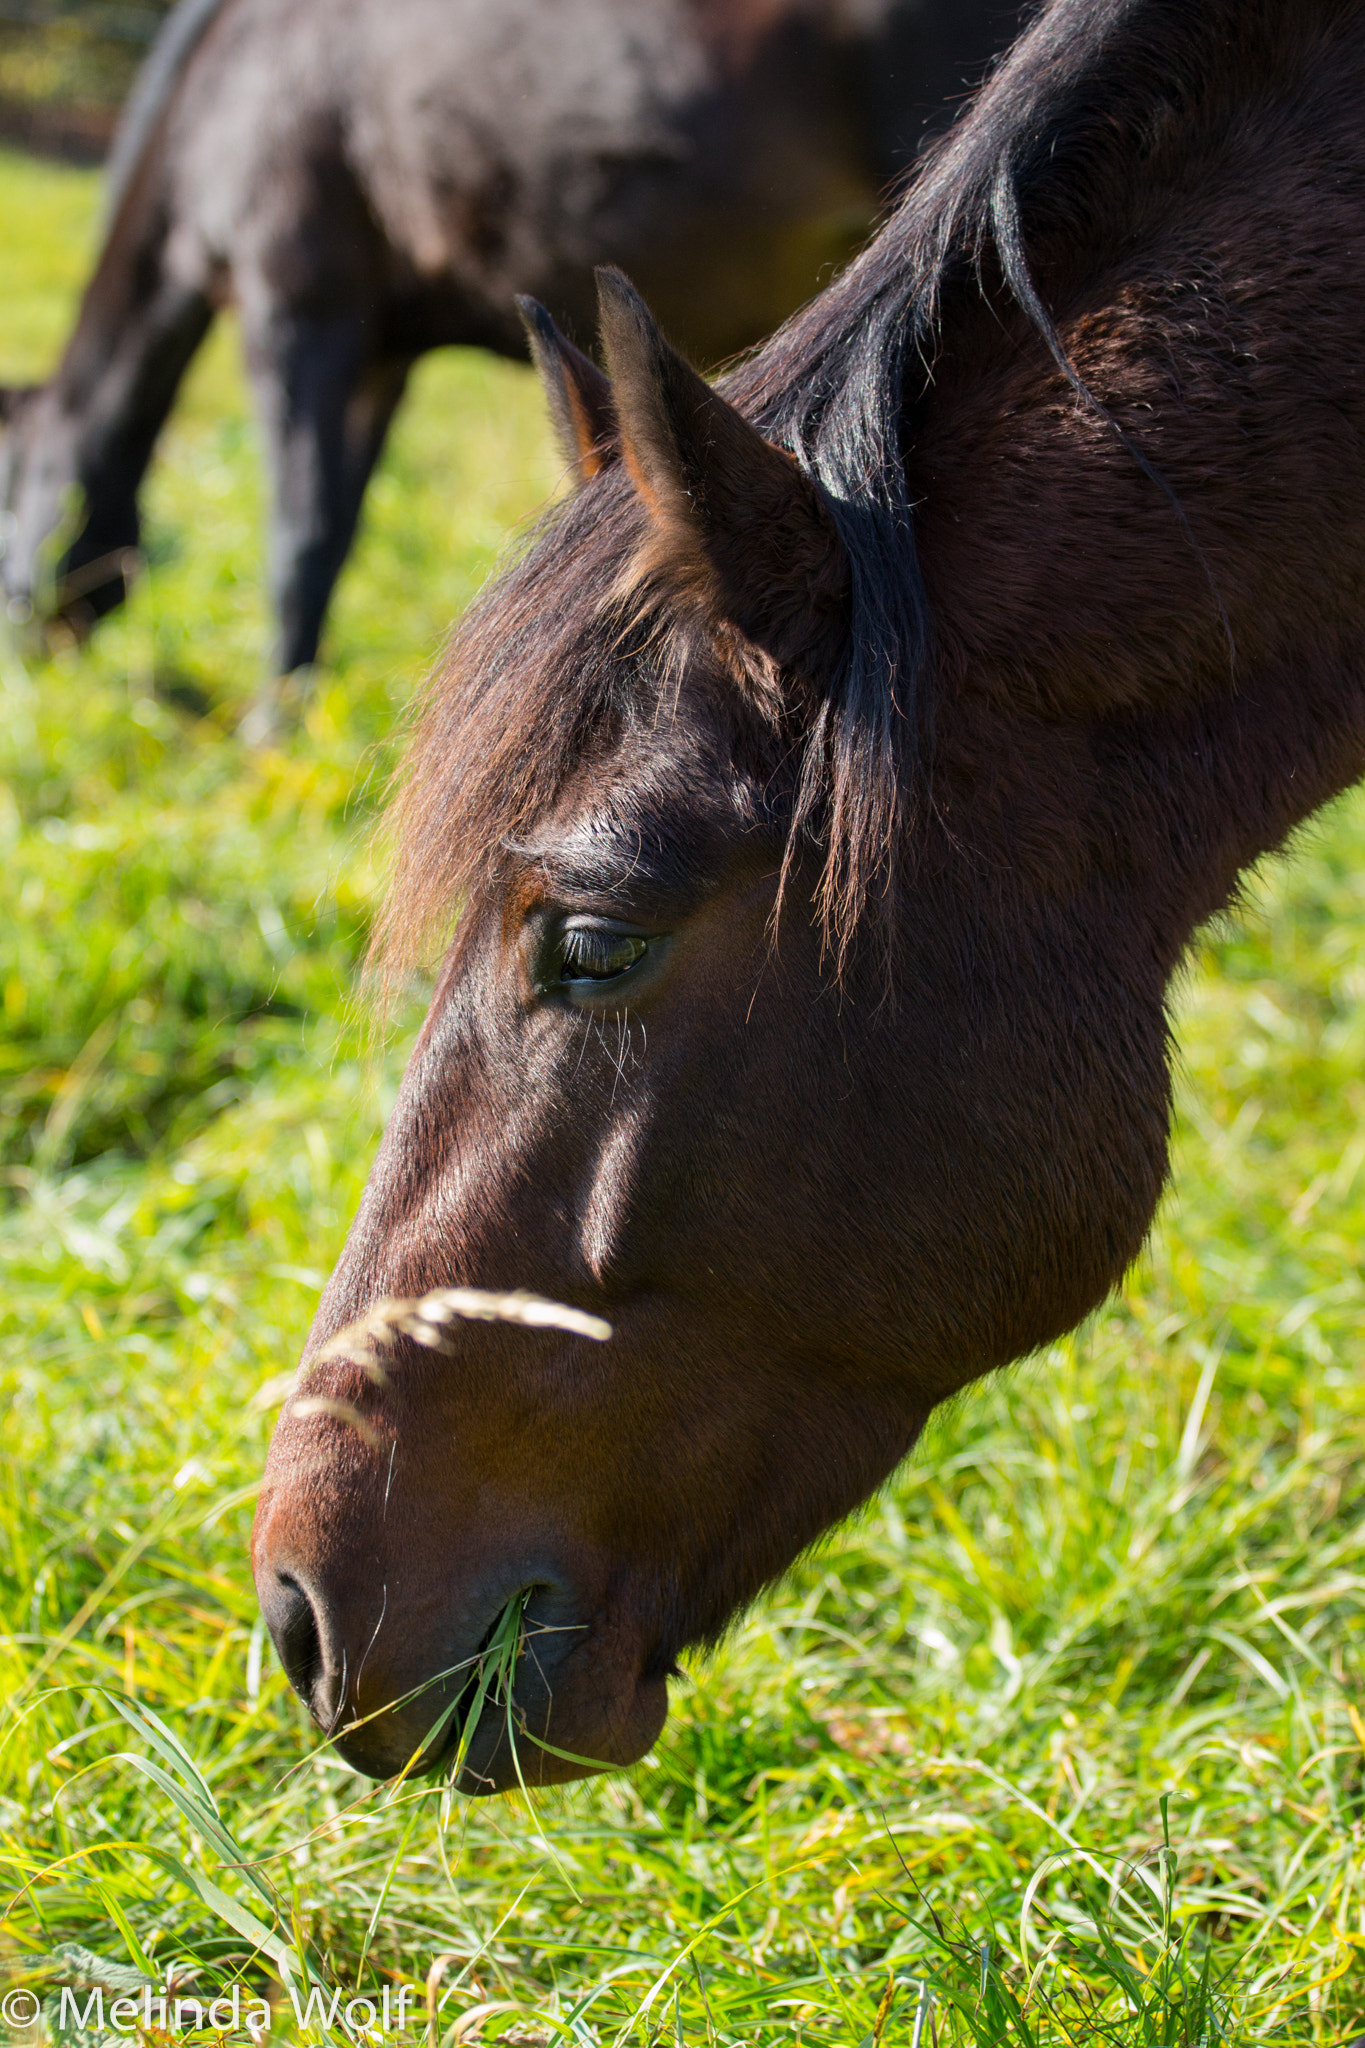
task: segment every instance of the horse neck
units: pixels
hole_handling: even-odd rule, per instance
[[[907,475],[923,577],[939,645],[935,797],[987,849],[1049,893],[1079,884],[1119,892],[1169,971],[1194,926],[1230,897],[1240,872],[1365,770],[1365,622],[1358,567],[1365,541],[1365,383],[1357,369],[1365,285],[1352,253],[1365,233],[1365,148],[1356,111],[1365,82],[1365,26],[1359,13],[1283,9],[1285,47],[1231,95],[1214,79],[1142,161],[1102,165],[1068,225],[1050,225],[1028,253],[1079,386],[1070,382],[999,282],[959,289],[946,305],[934,388],[911,419]]]

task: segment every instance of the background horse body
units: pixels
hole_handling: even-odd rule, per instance
[[[513,1693],[528,1778],[640,1756],[663,1721],[668,1672],[896,1467],[939,1400],[1074,1325],[1118,1280],[1144,1240],[1166,1173],[1169,1103],[1166,990],[1193,932],[1234,893],[1239,873],[1365,767],[1365,391],[1358,346],[1365,315],[1365,8],[1335,0],[1057,0],[1024,36],[867,254],[718,394],[671,351],[624,280],[603,280],[603,332],[612,385],[540,331],[557,415],[579,420],[588,481],[466,620],[415,745],[386,944],[399,965],[460,906],[460,924],[353,1232],[314,1326],[319,1345],[375,1300],[446,1285],[527,1286],[608,1318],[611,1343],[470,1324],[442,1357],[396,1340],[382,1384],[347,1357],[314,1360],[273,1442],[254,1538],[260,1598],[293,1680],[357,1766],[381,1774],[405,1764],[464,1683],[506,1600],[524,1595],[530,1640]],[[501,1722],[486,1714],[462,1775],[470,1789],[514,1782]]]
[[[2,573],[10,597],[87,621],[120,600],[138,533],[136,491],[180,378],[219,305],[235,300],[266,442],[272,492],[270,571],[282,672],[310,663],[369,477],[413,361],[427,349],[454,342],[525,354],[513,296],[533,292],[573,327],[591,324],[591,266],[609,259],[630,264],[690,349],[711,362],[754,342],[816,287],[822,268],[852,251],[889,180],[909,162],[929,115],[1009,37],[1013,11],[999,0],[772,0],[713,5],[710,0],[347,0],[184,0],[134,99],[114,158],[110,226],[66,353],[50,385],[11,400],[3,495],[11,520]]]

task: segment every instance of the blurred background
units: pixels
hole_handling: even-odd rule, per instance
[[[172,0],[54,0],[4,0],[0,6],[0,140],[84,163],[98,163],[103,157],[134,74]]]

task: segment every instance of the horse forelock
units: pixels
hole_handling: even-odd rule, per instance
[[[487,880],[504,847],[529,838],[574,768],[608,736],[638,690],[647,626],[631,620],[618,599],[623,580],[640,542],[641,524],[631,496],[618,478],[604,478],[592,490],[551,509],[524,550],[478,597],[455,628],[444,656],[419,700],[415,727],[389,820],[395,855],[395,877],[370,953],[386,985],[417,964],[444,937],[458,908]]]
[[[1182,0],[1056,0],[1041,13],[953,128],[926,155],[909,190],[878,236],[840,278],[722,381],[723,392],[823,485],[850,562],[849,630],[844,658],[814,699],[791,787],[788,854],[818,843],[824,866],[816,903],[828,949],[841,964],[861,926],[875,921],[889,941],[896,926],[908,835],[924,788],[934,694],[934,629],[918,559],[904,457],[918,408],[932,403],[934,362],[956,293],[994,290],[1012,301],[1083,404],[1094,404],[1071,366],[1029,264],[1034,243],[1067,244],[1079,269],[1131,202],[1133,158],[1158,154],[1175,115],[1209,93],[1235,95],[1243,72],[1273,62],[1279,38],[1310,30],[1328,2],[1218,0],[1194,10]],[[589,751],[603,746],[631,696],[649,688],[650,651],[696,627],[696,593],[650,585],[647,603],[625,603],[644,552],[642,514],[624,476],[613,471],[552,511],[524,553],[471,607],[425,695],[396,808],[397,875],[373,950],[387,977],[412,965],[472,891],[501,844],[527,834]],[[1229,67],[1226,36],[1235,16],[1238,54]]]

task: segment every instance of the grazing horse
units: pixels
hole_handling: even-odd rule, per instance
[[[687,345],[709,363],[755,343],[817,287],[822,270],[852,254],[889,182],[909,164],[925,124],[1013,33],[1017,0],[538,0],[181,0],[136,87],[112,161],[108,229],[67,350],[49,384],[3,398],[12,423],[0,459],[0,502],[9,517],[0,574],[10,603],[87,625],[122,598],[138,540],[137,490],[180,379],[219,306],[237,304],[272,486],[270,585],[278,627],[276,673],[312,663],[333,584],[351,543],[366,485],[415,358],[446,343],[525,355],[514,295],[532,292],[572,326],[591,326],[593,264],[627,263]]]
[[[254,1532],[257,1588],[288,1672],[346,1758],[377,1775],[418,1756],[511,1597],[523,1597],[527,1644],[505,1713],[476,1721],[459,1783],[484,1790],[639,1758],[663,1724],[669,1673],[897,1468],[939,1401],[1065,1332],[1105,1297],[1142,1246],[1168,1170],[1168,988],[1195,930],[1235,895],[1239,874],[1365,769],[1365,127],[1365,3],[1344,0],[1052,0],[921,171],[894,219],[837,282],[717,389],[694,373],[620,275],[601,280],[605,378],[536,320],[537,345],[585,480],[469,613],[430,692],[398,810],[398,872],[378,946],[396,974],[459,921],[359,1214],[317,1316],[297,1408],[276,1429]],[[470,1322],[438,1353],[395,1335],[380,1379],[321,1347],[376,1299],[453,1285],[531,1288],[612,1324],[612,1340]]]

